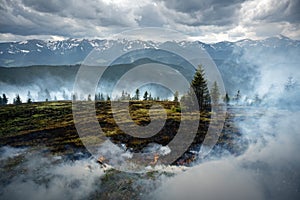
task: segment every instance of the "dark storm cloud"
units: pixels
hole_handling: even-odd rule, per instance
[[[110,27],[119,27],[134,26],[136,22],[130,12],[125,13],[128,10],[121,10],[111,5],[107,5],[100,1],[89,1],[87,2],[71,0],[50,1],[22,0],[13,1],[7,0],[0,3],[1,7],[0,12],[1,17],[0,24],[0,33],[8,33],[20,35],[38,35],[43,34],[48,35],[73,36],[77,36],[86,37],[98,35],[102,31],[107,29]]]
[[[264,20],[268,22],[275,22],[284,21],[292,23],[299,23],[300,21],[300,0],[290,0],[286,1],[281,1],[279,4],[275,5],[274,4],[274,9],[271,9],[270,12],[265,13],[262,15],[257,17],[258,20]]]
[[[0,33],[9,33],[21,35],[46,34],[51,34],[68,35],[68,31],[73,30],[71,29],[71,24],[63,23],[64,21],[55,16],[48,14],[41,14],[36,12],[32,12],[28,10],[21,5],[18,4],[18,2],[9,2],[4,6],[6,6],[5,11],[1,10],[0,13],[4,20],[0,20],[0,28],[1,26]]]
[[[126,14],[124,18],[120,17],[119,12],[118,14],[118,9],[101,1],[94,0],[90,1],[66,0],[61,0],[59,1],[55,0],[47,1],[27,0],[23,0],[24,5],[38,12],[50,13],[57,16],[71,18],[79,20],[91,20],[95,25],[110,26],[122,26],[127,25],[131,18],[126,18]]]
[[[185,24],[191,26],[212,25],[216,25],[221,26],[239,23],[242,18],[240,11],[243,3],[253,2],[254,6],[248,7],[246,5],[245,9],[249,11],[253,12],[257,15],[253,19],[258,21],[273,22],[279,22],[300,23],[300,0],[285,0],[277,2],[271,1],[261,1],[239,0],[230,0],[226,1],[222,0],[184,0],[186,1],[178,0],[158,0],[159,2],[163,2],[166,7],[175,11],[187,14],[195,20],[192,22],[188,22]],[[260,2],[268,4],[260,7],[257,6]]]
[[[293,0],[295,1],[291,1],[288,7],[288,10],[287,8],[289,15],[288,13],[287,19],[292,22],[299,23],[300,21],[300,0]]]
[[[35,0],[2,0],[0,3],[0,41],[7,40],[12,38],[44,36],[57,36],[83,38],[92,37],[106,37],[124,30],[128,30],[143,27],[162,27],[184,32],[190,36],[200,38],[207,41],[224,40],[234,40],[247,38],[256,39],[282,34],[294,38],[300,39],[299,23],[300,21],[300,0],[283,0],[276,2],[269,0],[159,0],[91,0],[87,1],[79,0],[49,0],[45,1]]]
[[[63,10],[68,6],[67,2],[59,0],[50,0],[44,1],[28,0],[24,0],[22,1],[25,6],[30,7],[38,11],[42,12],[55,13]]]
[[[187,0],[183,1],[179,0],[158,0],[163,2],[167,8],[175,10],[175,11],[185,13],[189,15],[193,18],[198,19],[191,23],[186,24],[191,26],[208,25],[225,25],[234,23],[238,21],[238,12],[241,6],[241,3],[245,2],[245,0],[231,0],[227,1],[221,0],[204,0],[206,1],[198,0]]]
[[[204,11],[211,8],[219,9],[230,6],[234,5],[238,5],[245,1],[246,0],[230,0],[226,1],[222,0],[184,0],[186,1],[178,0],[159,0],[165,2],[165,5],[170,8],[174,9],[181,12],[189,13],[199,11]]]

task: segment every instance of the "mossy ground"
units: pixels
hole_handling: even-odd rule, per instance
[[[0,146],[10,145],[16,147],[24,147],[28,146],[37,148],[46,146],[46,148],[55,154],[71,154],[77,151],[86,151],[82,142],[91,145],[102,142],[101,138],[89,135],[80,138],[75,127],[73,118],[71,101],[60,101],[56,102],[39,102],[27,104],[0,106]],[[159,113],[154,111],[151,120],[149,114],[149,108],[157,103],[166,110],[167,118],[164,127],[155,135],[149,138],[139,138],[128,135],[121,130],[115,121],[111,108],[111,102],[102,101],[95,103],[96,112],[96,116],[102,129],[106,136],[110,138],[115,144],[125,144],[127,148],[133,151],[139,151],[145,147],[150,143],[157,143],[163,145],[167,145],[176,134],[180,125],[181,117],[181,110],[178,102],[166,101],[142,101],[118,102],[121,108],[116,110],[122,121],[117,122],[126,125],[132,120],[138,125],[142,126],[146,126],[153,120],[165,120]],[[183,120],[194,120],[200,115],[200,124],[197,136],[195,138],[193,146],[200,145],[204,138],[210,121],[210,112],[195,112]],[[220,138],[220,144],[232,145],[232,136],[228,136]],[[88,131],[93,131],[88,124],[89,120],[87,119],[80,122]],[[130,120],[125,114],[129,111],[122,106],[129,104]],[[80,111],[83,116],[87,113],[84,109]],[[92,102],[81,102],[84,108],[85,104]],[[189,134],[189,130],[185,130],[186,134]],[[236,133],[236,130],[231,131]]]

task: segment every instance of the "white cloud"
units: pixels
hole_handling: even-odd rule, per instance
[[[53,36],[83,38],[88,38],[92,37],[105,38],[114,33],[134,28],[147,27],[163,27],[176,30],[184,33],[194,38],[198,38],[206,42],[216,42],[224,40],[237,40],[246,38],[257,39],[283,34],[295,39],[300,39],[299,20],[300,18],[295,9],[299,3],[295,0],[287,0],[281,1],[275,4],[270,0],[251,0],[246,1],[242,0],[232,0],[231,3],[222,1],[214,0],[205,2],[199,1],[155,0],[157,1],[147,0],[95,0],[86,2],[73,0],[69,1],[60,1],[52,0],[48,2],[31,0],[5,0],[0,3],[0,12],[2,19],[0,22],[0,41],[7,41],[7,39],[17,40],[20,38],[32,38],[36,35],[38,39],[48,35],[49,40]]]

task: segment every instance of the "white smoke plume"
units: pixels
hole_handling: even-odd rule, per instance
[[[297,156],[300,149],[300,136],[299,132],[300,128],[298,121],[300,118],[300,112],[293,112],[289,111],[279,112],[270,111],[251,127],[247,127],[243,130],[243,134],[247,134],[252,142],[248,149],[242,156],[236,157],[229,156],[219,160],[209,161],[191,168],[190,170],[173,178],[166,180],[161,188],[154,192],[156,194],[154,199],[181,199],[185,198],[192,199],[286,199],[298,199],[300,195],[300,157]]]
[[[0,156],[2,164],[0,165],[4,173],[0,177],[1,182],[0,199],[7,200],[29,199],[36,200],[43,199],[47,200],[58,199],[83,199],[89,196],[90,194],[98,189],[100,182],[100,178],[104,173],[103,169],[93,159],[85,159],[74,161],[65,161],[61,156],[47,156],[43,154],[35,152],[31,150],[18,149],[10,147],[2,147]],[[14,167],[8,169],[7,163],[18,162],[19,160],[20,164]]]
[[[293,78],[293,83],[299,83],[300,78],[299,65],[299,56],[296,52],[284,51],[276,52],[271,49],[267,52],[253,51],[244,53],[243,59],[257,66],[260,74],[256,83],[254,91],[242,91],[243,94],[250,96],[256,93],[260,95],[263,99],[262,105],[255,107],[243,107],[238,114],[244,116],[244,121],[235,121],[241,132],[243,139],[247,140],[249,145],[245,153],[236,157],[224,153],[222,158],[211,156],[211,158],[174,177],[164,180],[162,186],[153,192],[149,198],[156,199],[197,199],[212,200],[221,199],[225,200],[252,199],[270,199],[281,200],[286,199],[295,200],[300,199],[300,158],[299,154],[300,150],[300,89],[298,84],[292,84],[292,87],[287,87],[287,81],[291,75]]]

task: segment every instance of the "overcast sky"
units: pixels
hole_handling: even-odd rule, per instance
[[[28,39],[49,39],[54,40],[68,38],[107,38],[112,34],[127,30],[144,27],[161,27],[179,31],[187,35],[191,38],[207,42],[216,42],[225,40],[234,41],[247,38],[254,39],[260,39],[281,34],[289,37],[293,39],[300,39],[300,0],[183,0],[91,0],[87,1],[81,0],[0,0],[0,41],[16,41]]]

